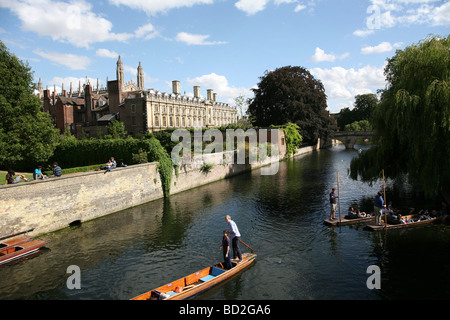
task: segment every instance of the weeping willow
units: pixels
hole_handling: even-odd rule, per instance
[[[373,114],[373,124],[375,132],[375,146],[351,161],[350,176],[354,179],[360,178],[364,181],[372,182],[379,179],[383,168],[387,177],[396,178],[406,173],[411,180],[420,183],[426,195],[435,196],[443,189],[448,189],[450,185],[450,90],[449,86],[450,68],[450,37],[444,38],[436,36],[424,39],[416,45],[412,45],[402,50],[398,50],[393,58],[389,59],[385,69],[387,85],[382,92],[381,99]]]

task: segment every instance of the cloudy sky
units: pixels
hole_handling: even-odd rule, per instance
[[[45,87],[61,89],[62,83],[67,90],[72,82],[75,90],[87,77],[94,86],[99,78],[100,86],[106,85],[106,79],[115,80],[116,61],[120,54],[125,68],[125,81],[136,81],[137,66],[141,61],[145,74],[145,87],[171,93],[171,80],[180,80],[182,93],[193,95],[193,86],[200,85],[202,96],[206,96],[206,89],[212,89],[218,93],[218,100],[234,104],[234,98],[240,95],[252,97],[251,88],[256,86],[264,72],[288,65],[304,67],[324,83],[330,112],[337,112],[344,107],[352,107],[355,95],[373,92],[385,86],[383,71],[386,59],[393,56],[397,50],[417,42],[431,34],[448,36],[450,28],[450,0],[104,0],[100,1],[76,0],[0,0],[0,38],[13,54],[27,61],[34,72],[36,83],[40,77]]]

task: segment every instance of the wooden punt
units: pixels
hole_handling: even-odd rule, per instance
[[[6,263],[33,253],[40,249],[44,245],[49,242],[49,240],[43,239],[35,239],[27,235],[7,240],[0,242],[0,264]]]
[[[407,223],[405,224],[401,223],[395,224],[389,223],[389,219],[387,226],[384,222],[384,216],[382,216],[382,220],[381,225],[368,225],[367,224],[366,229],[372,231],[377,231],[389,229],[395,229],[406,228],[410,227],[421,226],[433,223],[436,219],[436,217],[431,218],[423,220]],[[413,219],[421,216],[419,215],[406,215],[401,217],[408,219],[406,220]]]
[[[223,266],[223,263],[219,263],[214,266],[203,269],[187,276],[147,292],[131,299],[132,300],[182,300],[190,298],[226,280],[249,267],[250,267],[255,260],[256,256],[255,254],[247,253],[242,253],[242,262],[238,263],[233,263],[233,267],[227,271]]]
[[[370,216],[370,217],[359,218],[351,219],[341,218],[339,221],[339,218],[332,220],[328,219],[324,220],[324,224],[328,225],[329,226],[334,226],[345,225],[354,224],[372,221],[374,220],[374,216]]]

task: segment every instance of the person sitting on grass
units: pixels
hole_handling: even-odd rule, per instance
[[[14,178],[14,177],[16,174],[13,170],[9,170],[5,177],[5,183],[3,184],[15,184],[23,180],[26,182],[29,180],[22,174],[16,175],[18,176]]]

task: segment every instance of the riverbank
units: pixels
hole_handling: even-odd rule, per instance
[[[79,173],[46,180],[0,186],[2,196],[0,200],[0,238],[8,237],[31,229],[30,235],[36,236],[65,228],[74,223],[78,223],[87,221],[152,201],[163,197],[161,181],[157,168],[158,162],[116,168],[110,172],[102,171]],[[201,169],[205,163],[215,163],[214,157],[224,159],[223,153],[198,161],[194,158],[191,164],[182,166],[173,175],[171,186],[171,195],[181,192],[262,167],[276,166],[278,162],[284,160],[284,153],[280,152],[279,156],[269,157],[254,164],[218,164],[213,166],[207,171]],[[320,142],[315,146],[309,146],[298,149],[294,156],[301,155],[319,150]]]

